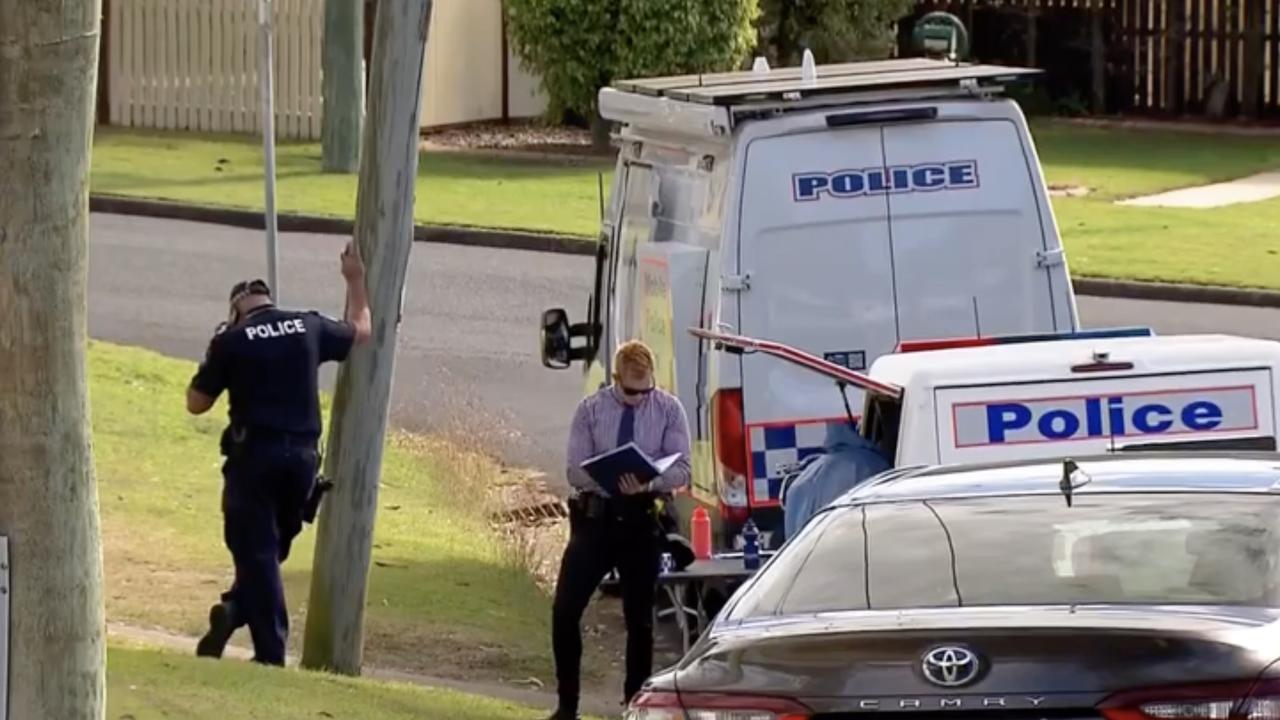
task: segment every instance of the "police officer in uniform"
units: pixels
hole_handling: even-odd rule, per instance
[[[276,307],[267,284],[259,279],[236,284],[230,294],[230,320],[219,326],[187,391],[187,407],[192,414],[206,413],[225,389],[229,396],[229,424],[222,436],[224,540],[235,563],[235,583],[210,610],[209,630],[197,644],[197,655],[220,658],[234,630],[247,625],[253,639],[255,663],[283,666],[289,625],[280,568],[304,522],[312,521],[324,488],[317,483],[321,426],[318,392],[318,366],[327,361],[344,362],[354,345],[365,342],[371,336],[371,320],[364,280],[364,266],[353,243],[349,243],[341,256],[341,271],[347,286],[347,312],[342,322],[311,311],[292,311]]]

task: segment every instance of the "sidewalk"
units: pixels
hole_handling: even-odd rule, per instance
[[[1202,186],[1183,188],[1153,195],[1128,199],[1117,203],[1126,206],[1206,209],[1238,204],[1264,201],[1280,196],[1280,170],[1253,175],[1225,182]]]

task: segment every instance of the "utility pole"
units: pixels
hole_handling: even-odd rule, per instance
[[[264,221],[267,239],[267,260],[268,282],[277,303],[282,296],[278,281],[278,227],[276,205],[275,127],[273,30],[274,26],[274,10],[272,0],[258,0],[259,39],[259,72],[261,100],[265,181],[264,194],[265,204]]]
[[[322,122],[322,165],[326,172],[354,173],[360,167],[360,146],[364,108],[364,73],[363,68],[364,0],[325,0],[325,13],[322,46],[322,97],[323,101]]]
[[[413,239],[413,217],[423,71],[432,0],[382,0],[378,3],[373,47],[369,117],[362,154],[357,203],[355,239],[366,265],[373,327],[373,342],[354,351],[338,372],[324,474],[335,483],[317,522],[317,538],[301,666],[357,676],[361,671],[364,645],[363,624],[379,481],[395,353],[409,254]]]
[[[105,714],[105,630],[101,541],[96,483],[92,461],[85,354],[87,302],[88,184],[97,82],[101,0],[0,0],[0,221],[0,532],[8,546],[6,595],[9,609],[6,646],[0,646],[0,673],[7,675],[8,703],[0,696],[0,717],[102,720]]]

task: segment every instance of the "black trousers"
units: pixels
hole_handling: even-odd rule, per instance
[[[303,508],[313,489],[317,473],[318,451],[312,442],[257,441],[249,440],[228,456],[223,468],[225,482],[223,495],[224,539],[234,561],[235,579],[231,588],[222,595],[222,600],[233,604],[233,627],[248,626],[253,640],[256,663],[284,666],[289,625],[280,566],[289,556],[291,544],[303,528]]]
[[[638,512],[623,513],[613,509],[591,518],[581,506],[574,503],[570,505],[571,534],[563,556],[553,604],[552,640],[556,669],[560,710],[571,713],[578,711],[582,652],[581,619],[592,596],[607,573],[616,567],[619,572],[627,636],[624,702],[630,702],[652,671],[653,642],[653,612],[660,561],[662,535],[655,516]]]

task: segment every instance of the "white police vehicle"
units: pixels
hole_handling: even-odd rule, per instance
[[[760,351],[840,385],[864,390],[860,429],[899,468],[1083,456],[1147,449],[1275,451],[1280,367],[1280,342],[1225,335],[1155,336],[1148,328],[1088,330],[1062,335],[1033,335],[903,342],[894,353],[879,357],[866,374],[853,372],[786,345],[725,334],[692,331],[732,352]]]
[[[1276,450],[1277,373],[1280,369],[1280,342],[1225,335],[1152,336],[1148,333],[1098,333],[1091,337],[1048,340],[1036,337],[903,344],[898,353],[878,359],[869,375],[883,385],[901,388],[901,393],[868,392],[863,431],[895,459],[895,465],[949,464],[1056,457],[1150,448],[1183,449]]]
[[[709,508],[719,547],[739,544],[738,530],[750,514],[762,528],[765,547],[775,547],[767,531],[782,524],[777,500],[785,467],[820,450],[826,421],[845,415],[839,398],[821,378],[762,358],[714,352],[683,331],[691,327],[772,338],[856,371],[908,340],[944,336],[1074,331],[1079,326],[1075,299],[1035,146],[1019,106],[1001,93],[1007,83],[1037,74],[1036,70],[915,58],[617,82],[598,95],[602,115],[621,124],[619,157],[599,248],[595,284],[585,321],[573,325],[562,309],[543,315],[542,361],[559,369],[584,360],[589,393],[608,378],[613,349],[628,339],[643,338],[659,355],[658,383],[679,395],[690,415],[694,454],[691,496],[679,499],[683,526],[695,501]]]

